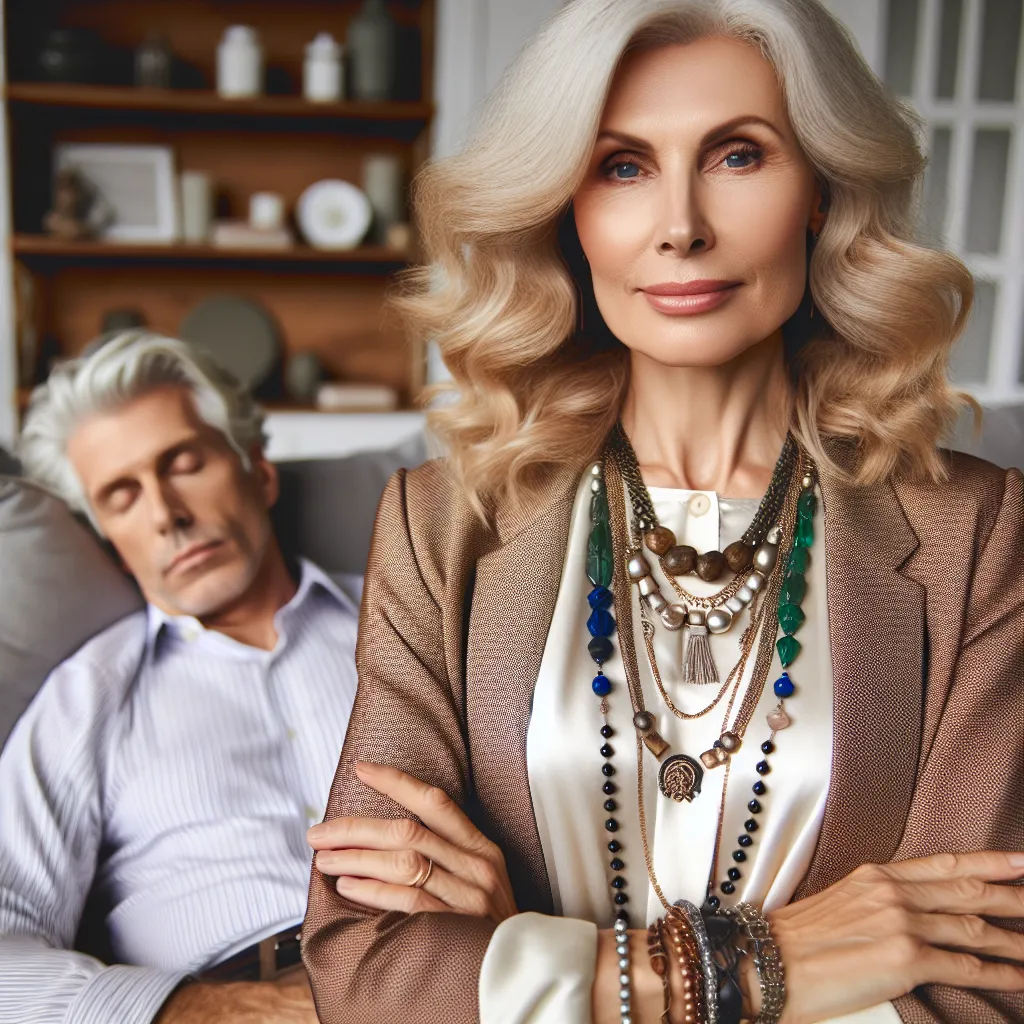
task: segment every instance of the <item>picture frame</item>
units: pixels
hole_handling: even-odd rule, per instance
[[[57,146],[54,153],[54,178],[63,171],[74,170],[91,191],[93,201],[101,210],[90,218],[96,226],[97,237],[107,240],[131,243],[172,243],[178,239],[178,212],[174,153],[170,147],[155,145],[92,144],[66,143]]]

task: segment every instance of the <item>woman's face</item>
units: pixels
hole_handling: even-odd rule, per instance
[[[667,366],[714,366],[727,363],[773,334],[797,310],[806,286],[806,230],[820,230],[819,194],[812,169],[796,141],[773,68],[751,44],[718,37],[632,54],[624,61],[612,85],[586,178],[574,198],[575,223],[591,271],[597,304],[609,328],[630,349]]]

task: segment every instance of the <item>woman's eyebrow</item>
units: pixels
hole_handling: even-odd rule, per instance
[[[784,134],[770,121],[757,115],[741,115],[709,130],[701,139],[701,146],[710,145],[722,139],[741,127],[756,124],[768,129],[781,139]],[[645,150],[652,148],[651,143],[641,137],[610,129],[599,132],[597,142],[614,141],[630,149]]]

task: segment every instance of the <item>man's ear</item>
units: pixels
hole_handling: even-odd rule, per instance
[[[261,445],[253,445],[249,453],[250,461],[253,473],[267,509],[273,508],[279,498],[280,488],[278,472],[275,464],[267,458]]]

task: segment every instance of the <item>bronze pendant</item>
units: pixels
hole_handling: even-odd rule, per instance
[[[662,793],[677,802],[690,802],[700,793],[704,771],[700,764],[695,759],[684,754],[676,754],[669,757],[662,763],[659,775],[659,786]]]

